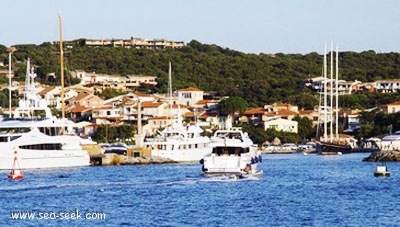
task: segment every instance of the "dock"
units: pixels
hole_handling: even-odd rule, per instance
[[[88,152],[90,157],[90,164],[93,166],[100,166],[123,165],[141,165],[156,164],[173,163],[177,163],[172,160],[159,157],[151,156],[151,150],[148,148],[128,148],[126,156],[112,153],[102,154],[100,145],[94,144],[96,145],[82,145],[82,148]]]

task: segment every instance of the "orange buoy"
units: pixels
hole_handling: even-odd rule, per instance
[[[8,174],[8,178],[13,179],[22,179],[23,177],[22,169],[21,169],[17,155],[17,151],[14,151],[15,156],[14,159],[11,171],[9,175]]]

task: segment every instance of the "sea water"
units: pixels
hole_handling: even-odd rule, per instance
[[[202,175],[200,163],[90,167],[67,169],[35,170],[25,170],[23,180],[11,180],[7,178],[8,171],[0,171],[0,190],[1,194],[0,221],[1,226],[116,226],[120,225],[133,226],[393,226],[400,225],[399,211],[400,205],[400,163],[387,163],[392,176],[385,178],[376,178],[373,173],[377,163],[362,162],[362,158],[369,155],[360,153],[337,156],[323,156],[312,154],[305,156],[301,154],[283,154],[263,155],[263,161],[258,165],[264,172],[260,178],[232,179],[227,176],[217,176],[207,177]]]

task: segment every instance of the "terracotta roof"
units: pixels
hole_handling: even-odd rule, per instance
[[[194,117],[194,113],[192,112],[188,112],[183,115],[185,118],[189,118]]]
[[[306,115],[310,114],[317,111],[312,110],[300,110],[299,113],[299,115]]]
[[[142,108],[155,108],[160,106],[164,103],[160,102],[153,102],[147,101],[149,102],[142,102],[141,105]]]
[[[124,102],[133,102],[134,100],[128,97],[122,97],[121,101]]]
[[[196,104],[206,104],[210,101],[208,100],[199,100],[199,102],[198,100]]]
[[[201,114],[200,114],[199,118],[216,117],[217,115],[217,114],[203,113]]]
[[[385,104],[387,105],[382,105],[385,106],[390,106],[388,105],[392,106],[396,105],[400,105],[400,101],[396,101],[396,102]]]
[[[71,110],[68,111],[71,112],[86,112],[90,110],[91,109],[83,106],[77,105],[78,106],[74,106]]]
[[[203,91],[201,90],[196,88],[190,87],[186,88],[178,90],[177,89],[178,92],[183,91]]]
[[[282,116],[293,115],[297,115],[297,113],[293,111],[287,110],[281,110],[279,111],[274,111],[265,113],[264,115],[271,116]]]
[[[43,89],[43,90],[39,92],[39,95],[44,95],[48,93],[50,91],[56,88],[54,87],[56,86],[50,86]]]
[[[264,112],[265,112],[263,108],[257,108],[255,109],[248,110],[244,113],[247,115],[254,114],[264,114]]]
[[[95,110],[104,110],[113,109],[113,106],[100,106],[102,107],[97,107],[93,109]]]
[[[84,93],[80,93],[75,97],[73,97],[68,100],[77,100],[75,101],[83,100],[89,97],[89,96],[93,96],[94,95]]]
[[[167,116],[158,116],[150,118],[147,120],[164,120],[171,119],[169,116],[167,119]],[[172,119],[174,119],[173,117]]]

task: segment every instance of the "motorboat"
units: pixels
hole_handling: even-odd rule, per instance
[[[377,143],[380,149],[385,150],[400,150],[400,131],[397,131],[393,133],[393,134],[385,136],[378,142]]]
[[[194,124],[183,124],[180,119],[176,122],[157,134],[156,137],[146,138],[144,142],[144,146],[151,149],[151,156],[157,156],[162,158],[169,159],[176,162],[197,162],[206,155],[211,153],[211,147],[209,147],[210,141],[211,142],[209,137],[200,135],[204,131],[198,125]]]
[[[19,105],[15,110],[12,118],[5,119],[0,122],[0,169],[11,169],[14,161],[14,154],[18,152],[18,158],[21,169],[51,168],[68,167],[78,167],[90,165],[90,158],[88,152],[82,149],[81,144],[87,143],[73,132],[73,122],[64,118],[57,118],[53,116],[45,100],[41,98],[35,85],[35,74],[33,68],[30,68],[30,62],[28,58],[27,65],[27,71],[23,98],[19,101]]]
[[[262,157],[256,146],[253,143],[247,133],[243,132],[240,127],[227,127],[229,128],[217,130],[211,138],[211,142],[209,146],[212,147],[212,152],[199,161],[202,166],[202,171],[206,174],[227,174],[241,178],[252,175],[253,176],[259,176],[262,174],[262,170],[258,170],[257,167],[258,163],[262,162]]]
[[[151,150],[151,156],[156,156],[176,162],[197,162],[207,154],[211,153],[211,149],[208,145],[210,144],[210,138],[200,134],[204,131],[197,123],[184,123],[181,115],[179,112],[177,116],[168,116],[171,120],[171,124],[161,131],[157,131],[156,136],[145,138],[143,146]],[[170,98],[172,98],[171,75],[171,61],[169,64],[169,88]]]
[[[126,144],[122,143],[112,143],[114,144],[109,144],[109,145],[104,147],[104,154],[110,153],[119,154],[117,155],[122,155],[126,156],[127,155],[128,147]]]

